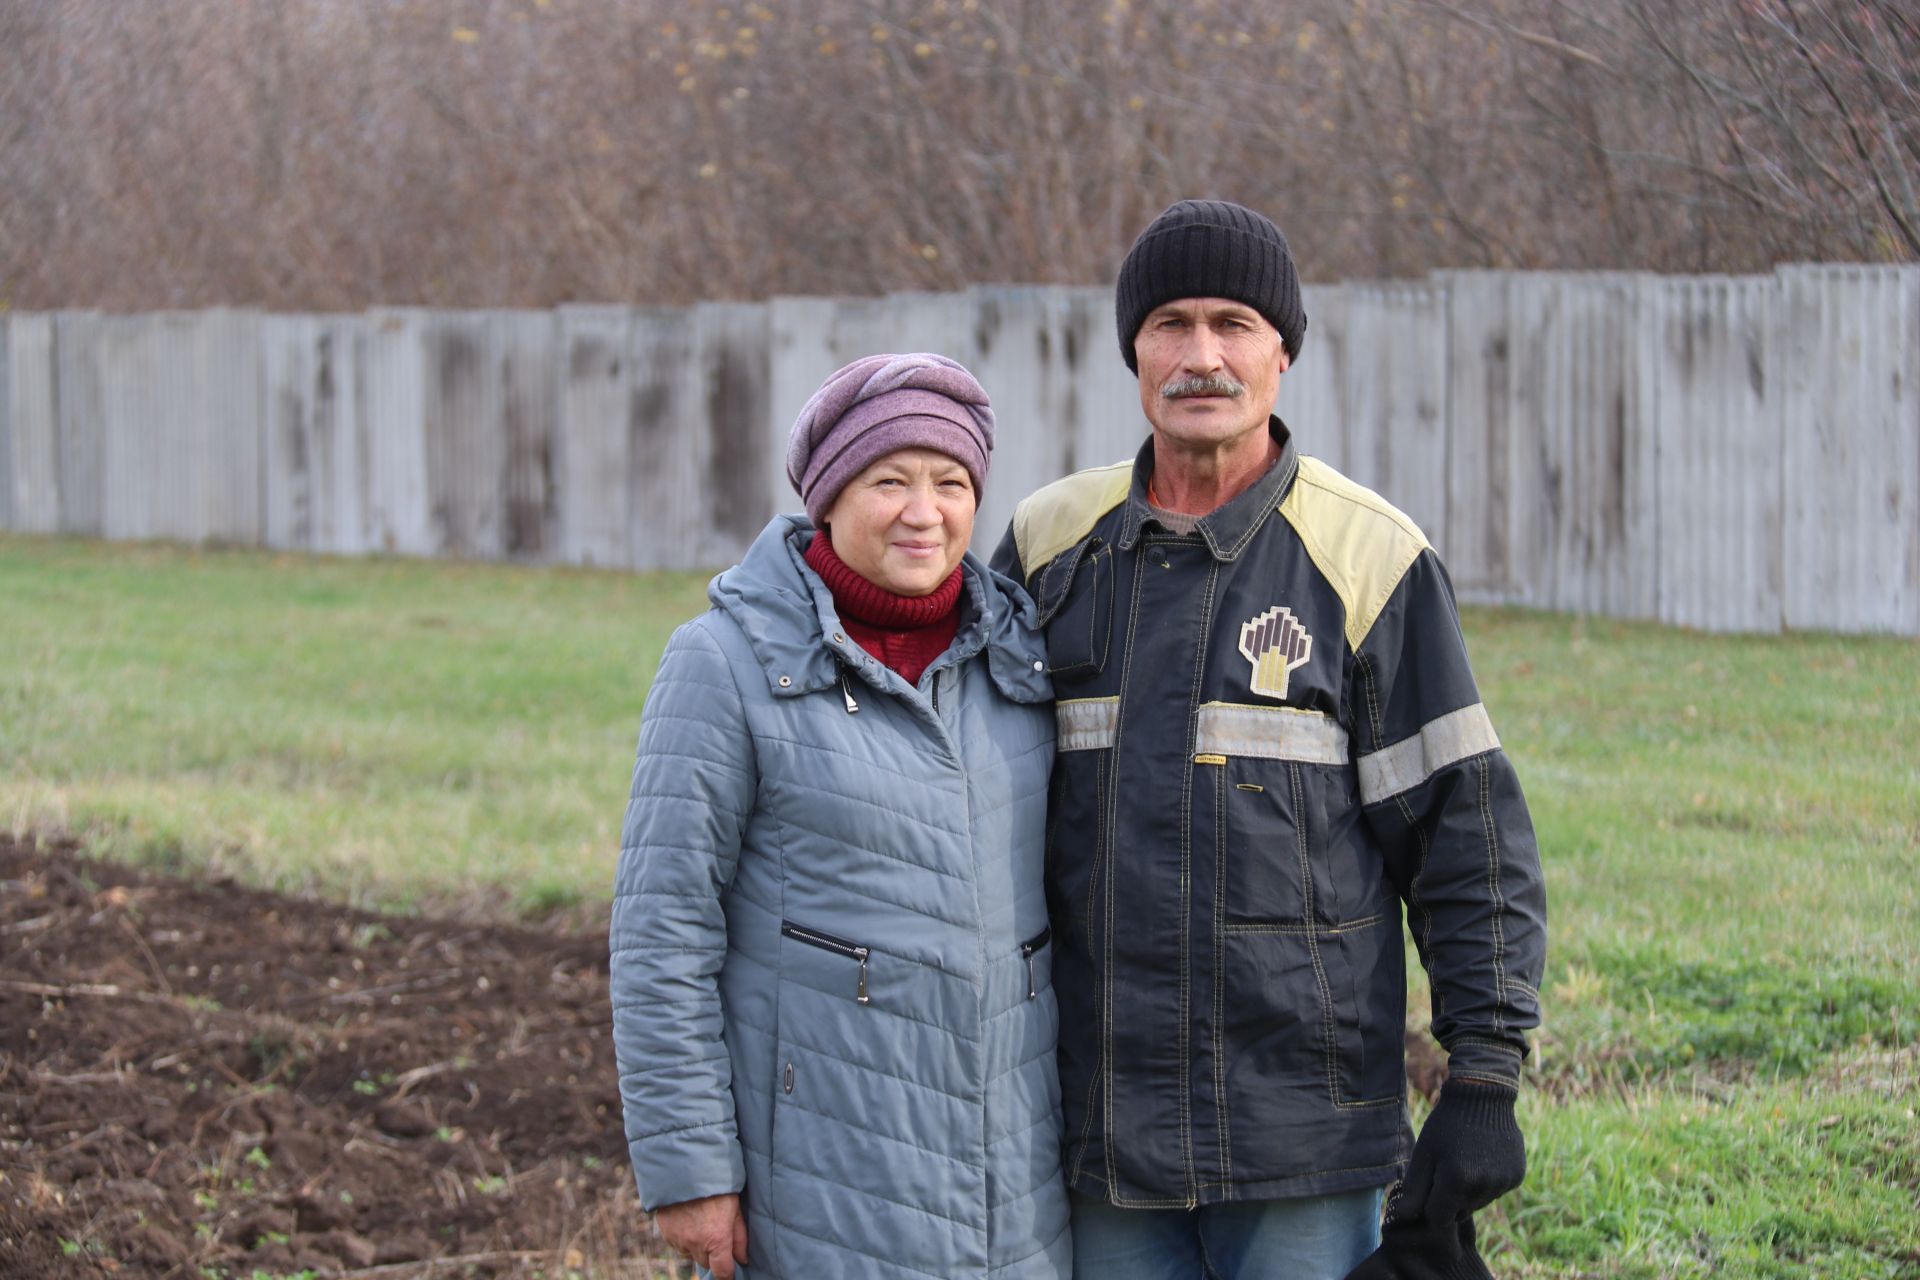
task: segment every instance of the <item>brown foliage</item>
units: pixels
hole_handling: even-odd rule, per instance
[[[644,0],[618,5],[557,0],[0,0],[0,303],[20,308],[257,305],[286,309],[634,302],[951,288],[982,281],[1105,281],[1135,230],[1172,198],[1198,193],[1239,199],[1274,214],[1314,279],[1408,275],[1446,267],[1593,267],[1742,272],[1787,259],[1920,259],[1920,32],[1904,0],[831,0]]]

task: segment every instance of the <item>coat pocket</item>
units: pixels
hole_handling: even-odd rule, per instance
[[[1315,960],[1320,973],[1328,1039],[1325,1046],[1334,1105],[1343,1108],[1402,1105],[1405,1099],[1404,1054],[1405,979],[1398,913],[1384,914],[1322,931],[1316,939]]]
[[[1217,819],[1224,837],[1219,846],[1224,892],[1224,922],[1229,925],[1305,924],[1309,914],[1311,863],[1308,832],[1300,806],[1299,768],[1290,762],[1229,757],[1203,772],[1213,777]]]
[[[866,1005],[871,1002],[868,984],[870,953],[869,948],[844,939],[783,920],[781,926],[782,936],[857,963],[857,979],[854,985],[854,997],[857,1004]]]
[[[984,1176],[966,1164],[966,1143],[980,1134],[979,1102],[964,1085],[979,1074],[978,1048],[952,1031],[959,1008],[978,1013],[974,987],[890,951],[785,919],[779,935],[777,1034],[771,1091],[770,1183],[766,1200],[778,1224],[779,1274],[791,1277],[845,1275],[881,1248],[902,1269],[936,1275],[963,1274],[976,1228],[964,1220],[963,1208],[981,1197],[964,1179]]]
[[[872,950],[844,937],[783,919],[780,926],[777,1032],[771,1096],[771,1170],[766,1202],[778,1223],[779,1275],[829,1274],[842,1263],[840,1252],[860,1243],[836,1214],[836,1201],[851,1201],[842,1181],[872,1157],[861,1123],[861,1106],[865,1101],[861,1065],[876,1058],[876,1025],[868,984]]]
[[[1047,927],[1020,945],[1020,954],[1026,963],[1027,983],[1027,997],[1029,1001],[1037,999],[1042,985],[1038,969],[1041,955],[1050,944],[1052,939],[1051,928]]]
[[[1202,776],[1212,775],[1224,916],[1229,924],[1300,923],[1340,919],[1342,895],[1325,875],[1329,819],[1323,791],[1328,777],[1348,773],[1348,742],[1343,727],[1318,712],[1289,707],[1209,702],[1199,708],[1194,765]]]

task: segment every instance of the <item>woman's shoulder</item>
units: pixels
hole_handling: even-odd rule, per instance
[[[720,609],[711,608],[680,624],[670,635],[658,665],[655,681],[691,681],[706,684],[744,686],[740,670],[753,664],[751,646],[739,622]]]
[[[736,620],[717,607],[710,606],[705,611],[679,624],[670,635],[666,649],[667,654],[681,651],[708,652],[724,652],[736,638],[744,638],[744,631]]]

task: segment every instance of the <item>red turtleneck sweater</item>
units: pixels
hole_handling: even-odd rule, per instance
[[[948,648],[957,632],[960,618],[959,599],[963,572],[958,567],[936,590],[923,597],[906,597],[888,591],[862,577],[839,558],[824,531],[813,538],[803,557],[829,588],[848,637],[915,686],[927,666]]]

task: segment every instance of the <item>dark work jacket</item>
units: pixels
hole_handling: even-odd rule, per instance
[[[1415,524],[1376,495],[1297,451],[1277,418],[1269,426],[1283,453],[1262,480],[1179,536],[1155,520],[1146,498],[1152,441],[1134,462],[1073,474],[1022,502],[993,563],[1027,586],[1039,603],[1057,701],[1058,751],[1050,795],[1048,865],[1070,1187],[1125,1207],[1164,1207],[1319,1194],[1392,1182],[1410,1151],[1403,1062],[1405,991],[1402,908],[1432,983],[1434,1026],[1455,1075],[1517,1082],[1544,961],[1545,896],[1534,836],[1520,785],[1478,697],[1446,572]]]

